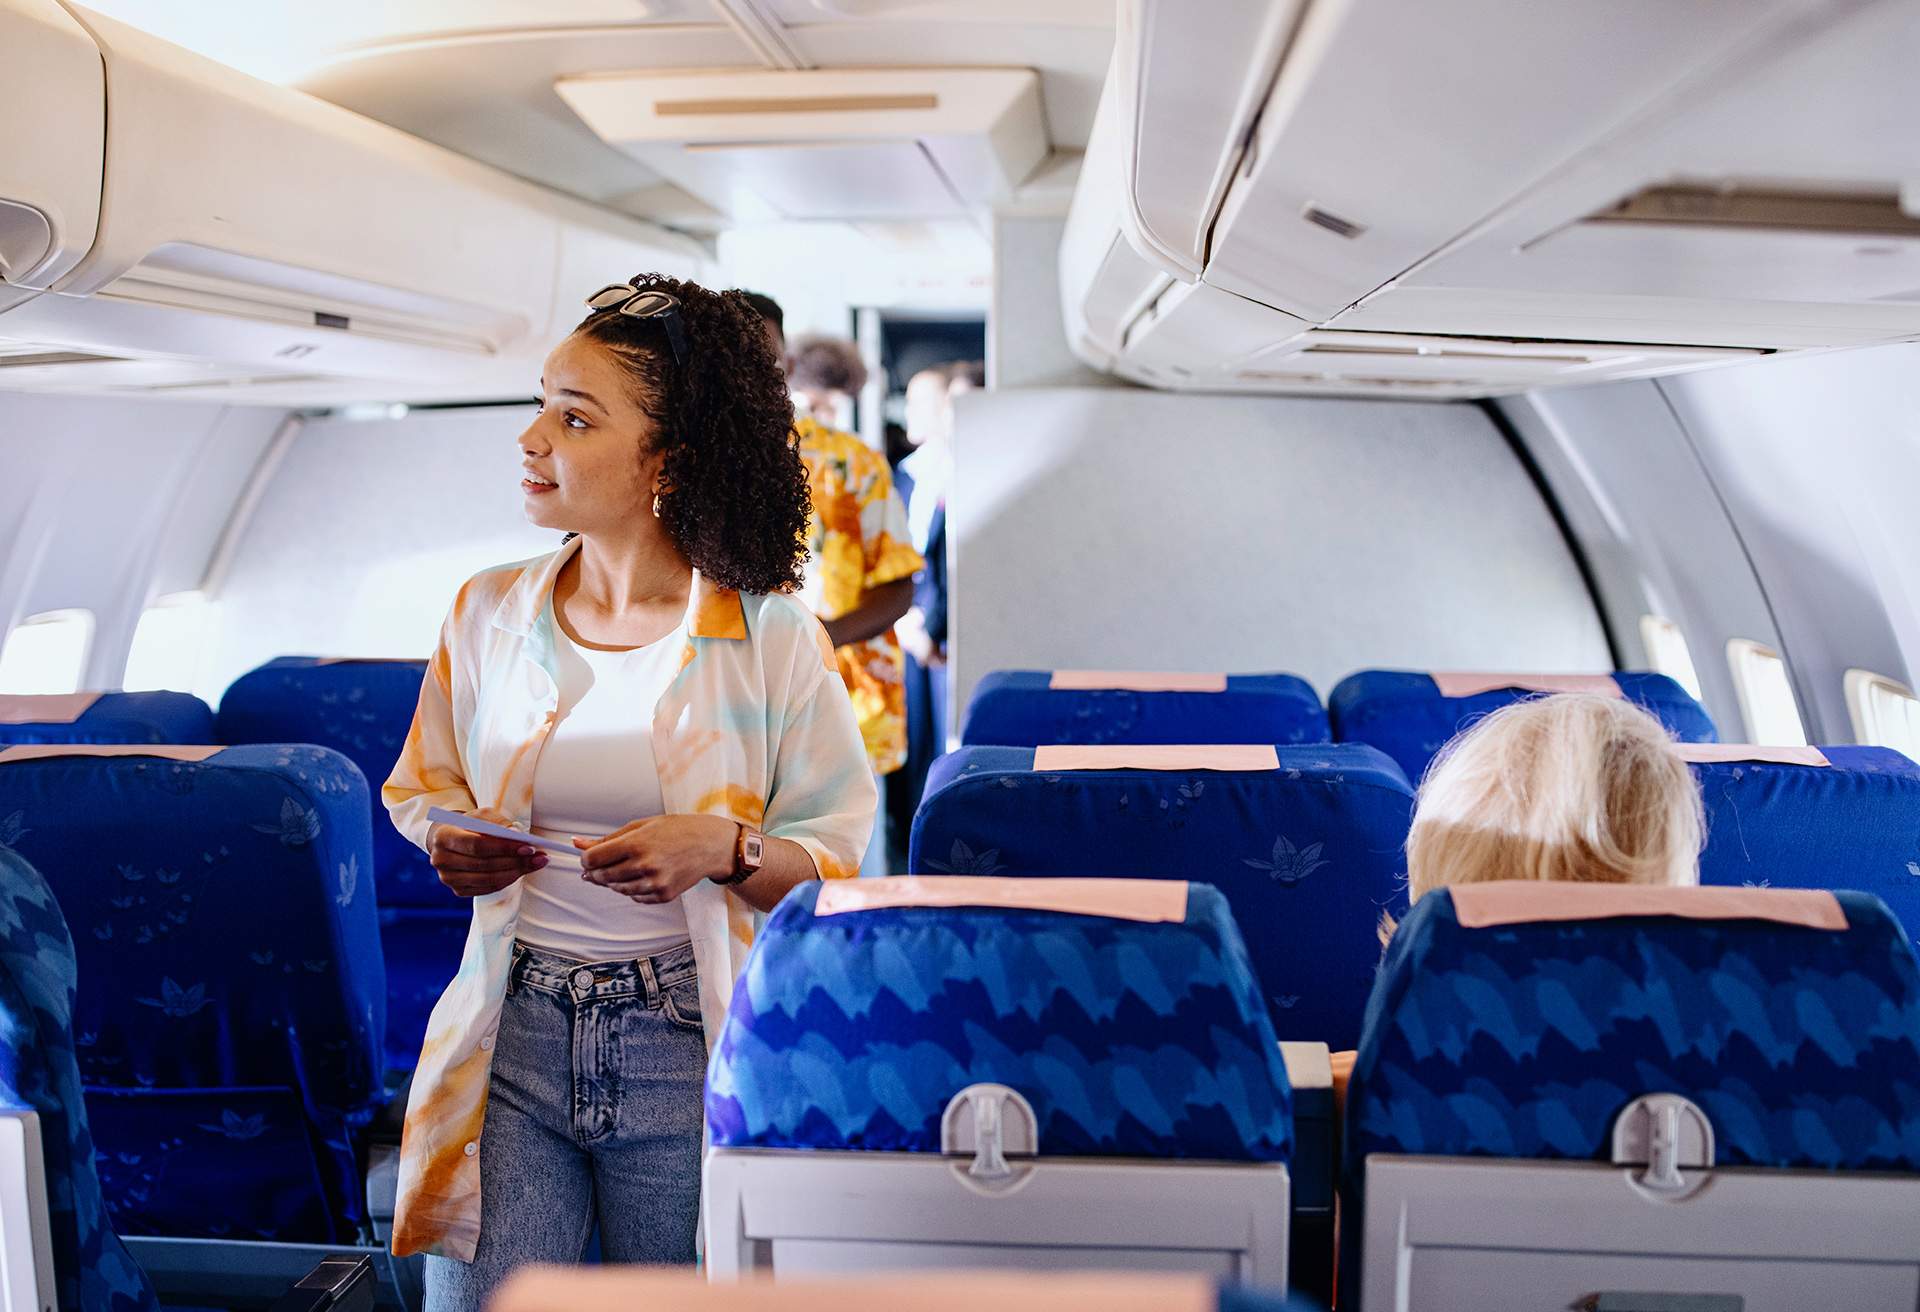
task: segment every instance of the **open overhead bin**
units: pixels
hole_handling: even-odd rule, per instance
[[[81,8],[58,16],[48,0],[0,0],[0,49],[28,39],[74,65],[91,64],[94,79],[10,78],[0,85],[0,120],[37,128],[0,137],[0,201],[57,211],[17,180],[64,179],[44,166],[41,127],[62,135],[68,196],[59,197],[65,245],[36,265],[43,293],[0,305],[0,386],[138,390],[185,395],[265,389],[281,403],[308,390],[320,401],[512,395],[533,386],[544,351],[583,312],[580,301],[594,286],[649,268],[689,276],[705,267],[701,247],[668,231],[545,190],[308,96],[261,82]]]

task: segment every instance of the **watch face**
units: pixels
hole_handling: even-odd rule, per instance
[[[750,867],[756,867],[762,863],[764,848],[764,837],[759,834],[749,834],[744,837],[742,848],[744,863]]]

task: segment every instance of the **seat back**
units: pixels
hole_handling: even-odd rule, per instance
[[[1463,1226],[1534,1255],[1503,1275],[1495,1257],[1481,1271],[1491,1290],[1518,1279],[1536,1306],[1557,1305],[1550,1275],[1605,1289],[1611,1269],[1594,1244],[1646,1263],[1639,1289],[1722,1288],[1781,1278],[1772,1268],[1717,1275],[1684,1264],[1710,1247],[1722,1259],[1735,1254],[1749,1220],[1763,1257],[1790,1256],[1793,1242],[1850,1246],[1821,1227],[1780,1235],[1780,1217],[1821,1210],[1815,1196],[1769,1198],[1749,1217],[1755,1183],[1718,1175],[1718,1168],[1798,1168],[1825,1173],[1920,1171],[1920,970],[1906,935],[1879,899],[1856,893],[1504,883],[1463,886],[1422,897],[1396,932],[1374,991],[1348,1094],[1342,1289],[1357,1289],[1364,1259],[1369,1303],[1410,1267],[1403,1249]],[[1646,1184],[1622,1190],[1620,1170],[1587,1166],[1567,1177],[1542,1172],[1541,1164],[1613,1162],[1617,1121],[1636,1098],[1678,1094],[1710,1121],[1715,1188],[1695,1196]],[[1430,1163],[1447,1177],[1452,1216],[1414,1188],[1428,1159],[1525,1159],[1533,1177],[1503,1175],[1487,1195],[1457,1161]],[[1368,1220],[1383,1170],[1401,1183],[1389,1215]],[[1445,1304],[1432,1286],[1414,1292],[1412,1306]],[[1570,1255],[1559,1275],[1542,1252]]]
[[[386,1059],[389,1069],[410,1070],[417,1060],[432,1008],[457,970],[470,921],[470,907],[442,884],[422,851],[402,836],[389,820],[380,800],[380,789],[391,772],[410,729],[426,666],[424,661],[282,657],[241,675],[223,694],[217,718],[218,741],[229,744],[312,743],[342,753],[359,768],[367,780],[371,804],[372,878],[388,972]]]
[[[108,748],[16,748],[0,754],[0,817],[10,817],[16,848],[45,874],[74,932],[82,981],[75,1016],[80,1059],[109,1204],[122,1234],[336,1241],[352,1239],[364,1217],[364,1191],[353,1138],[382,1102],[384,975],[371,892],[367,786],[354,765],[335,752],[304,745],[150,750],[159,754],[97,755]]]
[[[1661,674],[1628,672],[1586,676],[1510,674],[1456,675],[1370,669],[1349,676],[1336,685],[1327,702],[1335,740],[1370,744],[1389,755],[1416,785],[1445,744],[1484,716],[1516,701],[1557,691],[1587,691],[1622,696],[1647,710],[1683,742],[1714,742],[1718,736],[1710,716],[1673,679]]]
[[[1177,878],[1208,884],[1222,891],[1247,942],[1275,1030],[1283,1039],[1321,1041],[1339,1049],[1357,1043],[1363,1006],[1379,959],[1378,925],[1383,912],[1396,914],[1404,902],[1404,845],[1411,819],[1412,791],[1396,766],[1365,745],[1275,748],[1270,769],[1036,769],[1034,748],[963,748],[936,763],[911,833],[910,869],[923,874]],[[1154,760],[1122,752],[1120,759]]]
[[[1180,894],[1168,920],[1141,920],[1013,906],[1061,881],[930,881],[888,878],[825,890],[816,881],[794,890],[768,920],[739,981],[709,1069],[706,1118],[714,1147],[938,1153],[947,1103],[970,1084],[998,1083],[1022,1093],[1037,1115],[1040,1155],[1284,1162],[1291,1149],[1290,1085],[1239,934],[1222,896],[1204,885],[1165,884]],[[998,905],[889,904],[823,915],[817,904],[912,885],[957,883]]]
[[[215,742],[213,713],[205,703],[185,692],[157,691],[86,693],[66,695],[0,695],[0,744],[121,743],[206,744]]]
[[[493,1312],[595,1312],[642,1307],[668,1307],[680,1312],[936,1312],[1120,1312],[1316,1312],[1317,1305],[1305,1299],[1233,1286],[1218,1286],[1203,1277],[1110,1272],[971,1272],[725,1282],[710,1282],[703,1274],[634,1266],[603,1269],[549,1266],[518,1274],[488,1303]]]
[[[1700,864],[1701,882],[1708,885],[1851,889],[1874,894],[1884,900],[1911,936],[1920,932],[1920,767],[1892,749],[1860,746],[1827,746],[1788,752],[1740,747],[1716,750],[1714,760],[1696,760],[1692,766],[1701,787],[1708,832]],[[1810,751],[1828,764],[1820,766],[1753,757],[1794,757]]]
[[[1329,741],[1327,716],[1310,684],[1295,676],[1284,674],[1213,676],[1155,675],[1057,671],[996,671],[982,678],[972,693],[962,731],[962,742],[971,745],[1256,743],[1281,744]]]
[[[1291,1088],[1232,917],[1216,890],[1179,881],[899,879],[803,884],[776,908],[740,977],[709,1068],[703,1204],[709,1274],[722,1282],[759,1268],[782,1274],[920,1269],[1113,1267],[1202,1273],[1237,1283],[1285,1283],[1290,1229]]]
[[[0,1109],[23,1108],[37,1115],[49,1205],[46,1219],[54,1266],[54,1289],[41,1291],[42,1306],[76,1309],[112,1308],[119,1312],[158,1312],[152,1288],[113,1230],[102,1195],[75,1052],[74,1008],[77,968],[73,942],[52,891],[38,872],[15,852],[0,846]]]

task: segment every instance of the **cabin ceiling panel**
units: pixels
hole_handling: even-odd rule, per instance
[[[758,0],[759,6],[788,28],[851,21],[886,23],[953,21],[986,24],[1043,24],[1112,29],[1115,7],[1111,0]]]
[[[1108,13],[1106,26],[1053,24],[1048,4],[1031,4],[1024,17],[987,21],[981,18],[904,23],[833,24],[798,27],[788,33],[789,44],[811,65],[824,68],[893,67],[1027,67],[1039,73],[1047,130],[1054,150],[1084,150],[1112,51],[1112,5],[1102,6]],[[1012,6],[981,6],[987,12]],[[958,8],[928,5],[922,8]]]
[[[643,216],[688,227],[706,227],[717,217],[710,209],[666,183],[655,171],[600,139],[561,101],[554,84],[563,77],[610,67],[635,70],[698,67],[758,67],[753,50],[729,27],[710,26],[648,30],[613,28],[524,31],[420,43],[345,56],[297,84],[301,90],[529,180]]]
[[[593,26],[646,27],[722,22],[711,0],[331,0],[327,3],[263,4],[253,0],[95,0],[88,8],[267,80],[290,81],[317,62],[356,48],[389,45],[396,42],[515,30]]]

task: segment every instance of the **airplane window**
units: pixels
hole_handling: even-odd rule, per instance
[[[1845,676],[1846,695],[1857,742],[1888,747],[1902,752],[1911,759],[1920,760],[1920,700],[1911,688],[1885,676],[1859,669],[1850,669]]]
[[[1751,743],[1772,746],[1805,746],[1808,742],[1784,659],[1773,649],[1750,639],[1731,639],[1727,645],[1728,658]]]
[[[132,641],[122,686],[125,691],[171,690],[195,691],[205,649],[209,612],[208,602],[200,592],[187,592],[159,598],[142,613]]]
[[[1644,615],[1640,622],[1643,643],[1651,669],[1675,679],[1696,701],[1703,699],[1697,672],[1684,636],[1675,623],[1661,616]]]
[[[91,612],[83,609],[69,609],[42,613],[26,618],[9,634],[0,653],[0,694],[59,694],[79,691],[95,622]]]

